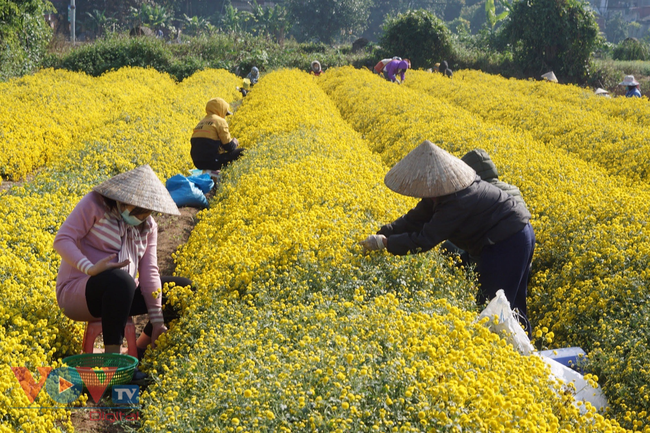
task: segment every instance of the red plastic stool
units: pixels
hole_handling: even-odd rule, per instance
[[[95,340],[102,331],[102,324],[101,319],[99,320],[87,322],[82,347],[83,353],[93,353]],[[128,348],[128,354],[137,358],[136,336],[135,331],[135,326],[133,320],[129,316],[125,329],[124,334],[127,340]]]

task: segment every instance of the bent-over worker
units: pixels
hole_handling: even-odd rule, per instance
[[[475,171],[462,161],[427,140],[412,151],[392,168],[385,177],[385,184],[393,191],[408,196],[422,198],[416,207],[392,223],[385,225],[375,234],[361,242],[366,250],[386,249],[396,255],[425,252],[447,239],[456,245],[481,259],[477,269],[480,288],[478,298],[481,304],[493,298],[499,289],[503,289],[511,307],[520,313],[527,331],[531,336],[531,328],[526,316],[527,282],[534,250],[535,236],[530,221],[531,215],[527,209],[508,194],[480,178]]]

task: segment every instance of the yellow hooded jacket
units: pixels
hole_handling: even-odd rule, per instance
[[[230,135],[229,128],[225,118],[227,114],[232,114],[229,110],[229,104],[224,100],[220,98],[216,98],[209,100],[206,106],[207,115],[202,119],[194,129],[191,139],[191,157],[196,167],[200,169],[212,169],[215,165],[219,166],[222,164],[216,162],[237,149],[239,144],[237,140]]]
[[[226,101],[221,98],[214,98],[209,100],[206,106],[206,111],[207,115],[194,127],[192,138],[207,138],[213,140],[218,141],[223,145],[231,142],[232,138],[229,132],[228,124],[225,118],[227,114],[230,114],[229,105]]]

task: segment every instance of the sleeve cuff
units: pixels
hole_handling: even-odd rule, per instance
[[[155,308],[148,311],[149,321],[153,324],[163,324],[164,320],[162,310],[161,308]]]
[[[93,263],[85,257],[84,257],[78,261],[76,265],[77,268],[81,271],[86,274],[88,274],[88,270],[93,266]]]

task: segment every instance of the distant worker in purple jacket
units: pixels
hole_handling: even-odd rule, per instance
[[[361,243],[367,251],[385,249],[396,256],[428,251],[447,239],[472,255],[481,257],[477,267],[479,286],[478,301],[481,305],[494,297],[499,289],[503,289],[512,309],[518,310],[529,337],[532,331],[526,316],[527,312],[526,302],[528,278],[535,245],[535,237],[530,221],[531,215],[524,205],[508,194],[490,183],[483,181],[469,165],[429,141],[424,141],[393,167],[385,177],[384,182],[392,190],[403,195],[422,198],[416,207],[392,223],[383,226],[375,235],[371,235]]]
[[[404,60],[391,60],[385,67],[383,72],[385,77],[388,81],[402,83],[405,79],[405,72],[409,67],[409,63]],[[397,81],[397,77],[398,73],[400,77],[400,81]]]

